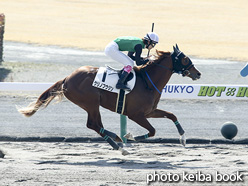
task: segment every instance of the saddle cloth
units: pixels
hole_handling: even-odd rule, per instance
[[[120,71],[107,66],[108,67],[100,67],[98,71],[92,84],[93,87],[96,87],[110,92],[117,93],[119,94],[120,90],[121,89],[116,89],[116,86],[117,82],[119,79],[118,73],[120,73]],[[133,76],[131,80],[127,81],[127,85],[131,90],[134,88],[135,84],[136,78],[134,70],[133,70],[129,73],[132,73]],[[128,94],[129,92],[130,91],[125,91],[125,94]],[[126,78],[129,79],[131,78]]]

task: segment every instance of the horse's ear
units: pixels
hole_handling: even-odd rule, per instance
[[[179,52],[180,50],[177,44],[176,43],[176,47]]]
[[[176,54],[178,54],[178,51],[176,47],[174,46],[173,45],[173,49]]]

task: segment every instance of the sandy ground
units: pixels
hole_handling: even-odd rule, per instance
[[[187,144],[186,149],[179,144],[167,143],[129,143],[124,148],[132,154],[123,157],[120,152],[112,150],[108,144],[103,142],[74,143],[68,142],[52,142],[48,143],[42,142],[0,142],[0,149],[6,154],[4,158],[0,158],[0,186],[12,185],[35,186],[45,185],[48,186],[73,186],[77,185],[100,186],[115,186],[138,185],[136,186],[148,185],[147,181],[151,180],[150,185],[195,185],[199,186],[204,185],[238,185],[247,185],[248,165],[247,155],[248,151],[248,145],[202,144]],[[75,105],[62,103],[52,106],[38,113],[30,120],[20,117],[14,107],[6,104],[6,97],[1,96],[1,115],[6,124],[0,125],[1,131],[9,127],[9,133],[3,132],[10,136],[15,134],[27,136],[27,135],[44,136],[51,135],[55,136],[60,132],[64,133],[71,136],[76,135],[84,137],[86,132],[97,135],[85,127],[83,120],[82,110],[78,108],[78,112],[74,112]],[[187,137],[202,133],[205,138],[208,132],[212,133],[216,132],[217,118],[224,120],[229,118],[223,116],[228,115],[233,119],[239,115],[247,117],[243,113],[235,114],[229,110],[237,102],[233,103],[226,102],[229,106],[223,106],[224,102],[211,103],[187,102],[172,103],[169,107],[176,110],[180,107],[188,111],[196,109],[204,111],[195,116],[201,122],[196,122],[190,114],[185,111],[179,116],[182,120],[187,133]],[[153,122],[158,130],[158,136],[168,137],[168,134],[177,138],[175,127],[163,120],[165,125],[161,129],[159,124],[154,121]],[[111,118],[113,114],[109,115],[105,111],[102,118],[106,118],[106,127],[115,131],[119,131],[115,128],[113,129]],[[212,122],[209,126],[213,129],[205,128],[209,125],[203,125],[203,117],[200,115],[207,111],[206,115],[211,114],[211,118],[207,117],[205,121]],[[139,130],[133,129],[129,121],[128,130],[137,134],[141,134]],[[239,126],[240,132],[245,138],[247,129],[244,122],[244,129]],[[222,176],[226,181],[229,177],[234,182],[219,182]],[[241,104],[240,110],[245,111],[245,105]],[[173,176],[170,182],[166,181],[166,176],[169,180],[169,175]],[[16,102],[19,98],[15,96],[12,101]],[[187,118],[194,121],[188,123]],[[8,111],[11,106],[11,112],[5,112]],[[247,119],[241,119],[241,121],[247,121]],[[74,114],[68,115],[69,111]],[[211,108],[206,108],[207,104]],[[119,129],[119,124],[115,126]],[[204,177],[209,180],[204,181]],[[215,105],[219,108],[214,109]]]
[[[5,159],[0,159],[1,168],[0,171],[0,185],[33,185],[31,186],[40,185],[76,185],[103,186],[146,185],[149,180],[151,185],[247,185],[248,165],[247,156],[248,150],[247,146],[231,145],[189,145],[185,148],[179,145],[159,144],[148,144],[136,143],[125,148],[132,154],[126,156],[122,156],[119,151],[112,151],[106,143],[25,143],[23,142],[19,143],[1,142],[0,145],[6,153]],[[236,181],[230,182],[218,182],[222,179],[228,180],[228,178]],[[156,173],[156,181],[154,181]],[[167,182],[165,176],[167,174]]]
[[[160,35],[160,44],[156,47],[161,50],[172,50],[172,45],[178,43],[187,54],[204,58],[218,58],[243,61],[247,61],[248,42],[248,2],[245,0],[197,0],[161,0],[149,1],[129,0],[125,1],[117,0],[86,0],[72,1],[66,0],[62,1],[52,0],[24,0],[20,1],[16,0],[0,0],[0,11],[6,15],[5,40],[12,41],[18,41],[43,44],[78,47],[90,50],[103,50],[106,45],[117,36],[128,35],[143,37],[145,33],[151,30],[151,24],[155,22],[155,31]]]
[[[30,102],[35,101],[38,95],[24,94],[13,93],[9,94],[0,93],[0,142],[2,136],[9,136],[15,138],[24,137],[53,137],[76,138],[85,137],[95,138],[100,136],[95,131],[88,129],[86,125],[88,113],[65,98],[63,101],[57,104],[53,104],[55,101],[45,109],[40,110],[33,116],[29,118],[25,118],[17,111],[16,106],[21,107],[27,106]],[[248,129],[247,124],[248,119],[247,112],[247,107],[248,101],[244,100],[234,101],[228,100],[161,100],[158,105],[158,108],[164,110],[174,113],[185,130],[187,139],[193,138],[211,140],[220,139],[224,140],[224,138],[221,134],[220,130],[224,123],[228,121],[235,123],[238,128],[238,133],[234,140],[241,140],[247,138]],[[166,118],[150,118],[149,121],[156,130],[156,135],[152,139],[160,138],[165,139],[171,138],[178,139],[178,132],[173,122]],[[100,109],[101,117],[105,129],[120,135],[120,117],[119,115],[101,107]],[[135,136],[146,134],[147,130],[143,128],[131,120],[128,119],[127,124],[127,132],[131,132]]]

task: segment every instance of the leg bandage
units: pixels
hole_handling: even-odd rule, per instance
[[[107,130],[103,128],[100,129],[100,134],[104,134],[114,139],[115,139],[117,135],[114,133]]]
[[[104,140],[108,142],[113,148],[113,149],[118,150],[120,148],[118,144],[115,142],[114,142],[112,138],[107,135],[106,135],[102,138],[104,138]]]
[[[134,141],[139,141],[147,139],[149,137],[147,133],[146,135],[138,136],[134,138],[136,140]]]
[[[183,135],[185,132],[178,121],[175,121],[174,123],[176,126],[180,135]]]

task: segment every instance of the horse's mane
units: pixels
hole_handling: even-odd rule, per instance
[[[170,57],[171,53],[169,52],[167,52],[156,50],[156,55],[153,56],[156,58],[152,61],[147,62],[145,65],[138,67],[136,67],[138,71],[140,70],[144,70],[149,68],[155,65],[155,64],[159,64],[163,59]]]
[[[165,58],[166,58],[170,57],[171,53],[170,52],[166,52],[157,50],[156,51],[157,56],[155,56],[155,60],[152,62],[156,63],[160,63],[162,59],[163,60]]]

